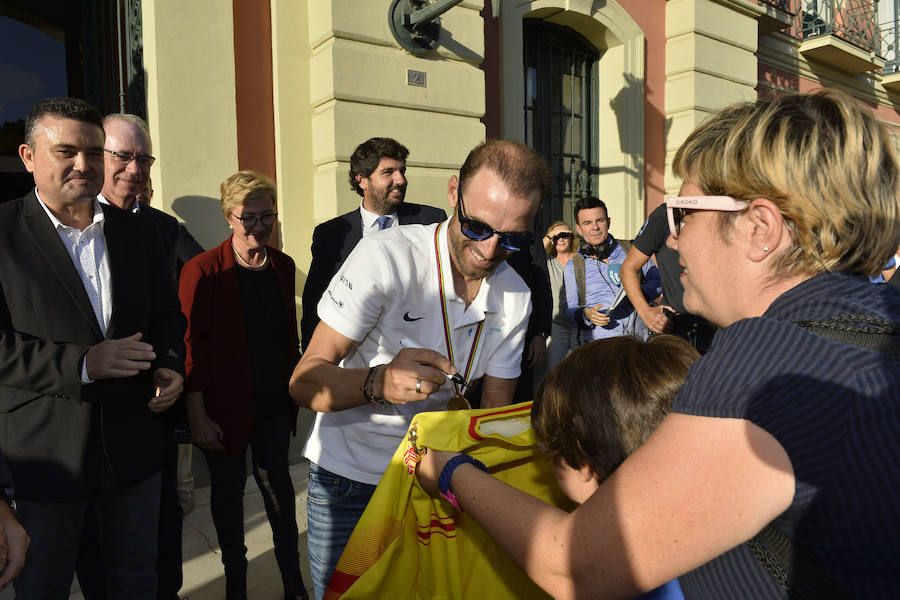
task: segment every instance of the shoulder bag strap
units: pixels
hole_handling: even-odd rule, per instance
[[[580,253],[576,253],[573,258],[573,263],[576,283],[577,287],[579,307],[584,307],[586,303],[586,270],[585,259]]]
[[[811,560],[807,558],[773,522],[764,527],[759,533],[746,543],[757,560],[784,589],[794,598],[806,600],[831,599],[848,599],[853,597]],[[798,321],[794,323],[822,337],[867,348],[900,360],[900,324],[873,316],[844,314],[822,320]]]

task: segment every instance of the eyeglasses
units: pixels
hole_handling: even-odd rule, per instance
[[[554,244],[558,243],[562,239],[574,239],[574,234],[570,232],[561,232],[553,236],[547,236]]]
[[[245,229],[250,229],[256,226],[257,222],[261,222],[264,226],[269,227],[273,225],[277,219],[277,213],[267,213],[258,217],[254,215],[243,216],[239,216],[232,214],[233,217],[239,220]]]
[[[673,238],[677,238],[683,225],[683,220],[686,213],[691,210],[712,210],[734,212],[743,210],[748,206],[748,202],[736,199],[730,196],[675,196],[666,198],[666,203],[669,229]]]
[[[156,159],[153,155],[147,155],[128,153],[119,152],[108,149],[104,149],[104,151],[112,155],[115,160],[120,163],[125,164],[135,161],[141,166],[152,166]]]
[[[461,190],[461,185],[458,185],[458,192],[459,208],[458,215],[461,232],[468,238],[477,241],[483,241],[495,235],[499,235],[499,243],[501,247],[512,252],[518,251],[528,247],[533,241],[533,236],[529,233],[507,232],[496,231],[488,225],[478,220],[470,219],[465,216],[465,212]]]

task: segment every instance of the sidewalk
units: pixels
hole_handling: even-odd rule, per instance
[[[195,507],[184,519],[182,537],[183,583],[180,596],[192,600],[223,600],[225,584],[223,567],[209,505],[209,475],[202,452],[194,448],[192,460],[192,468],[195,485],[194,495]],[[273,550],[272,534],[258,487],[249,467],[244,499],[244,526],[248,565],[248,597],[257,600],[283,600],[283,590]],[[296,497],[296,517],[299,533],[298,547],[302,577],[307,590],[312,598],[312,586],[309,568],[306,531],[307,527],[306,494],[308,475],[308,463],[301,455],[301,449],[314,420],[314,412],[301,408],[297,424],[297,435],[291,438],[289,452],[290,470]],[[76,580],[73,584],[69,600],[84,600]],[[0,600],[12,600],[13,595],[11,586],[0,593]]]
[[[183,537],[183,567],[184,581],[180,596],[196,600],[221,600],[224,596],[224,574],[219,550],[209,508],[209,486],[194,490],[196,507],[184,520]],[[248,479],[245,495],[245,543],[247,547],[248,571],[248,597],[257,600],[283,600],[283,592],[280,576],[273,552],[272,534],[265,512],[261,496],[252,475]],[[302,576],[308,592],[312,595],[312,586],[308,563],[306,529],[306,489],[308,473],[308,463],[304,461],[290,466],[297,499],[296,506],[297,523],[300,535],[298,544]],[[80,594],[73,594],[70,599],[81,598]]]

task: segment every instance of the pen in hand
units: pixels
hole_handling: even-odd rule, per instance
[[[441,371],[448,380],[452,382],[465,388],[470,387],[469,384],[460,373],[457,373],[452,376],[445,372]]]
[[[446,379],[467,389],[471,386],[460,373],[458,373],[451,375],[441,370]],[[422,346],[406,338],[402,338],[400,343],[402,348],[421,348]]]

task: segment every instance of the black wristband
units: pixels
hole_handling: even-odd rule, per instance
[[[370,368],[366,378],[360,389],[366,401],[373,407],[379,407],[388,405],[390,402],[384,398],[375,397],[373,390],[375,373],[377,369],[384,365],[376,365],[371,367]]]
[[[458,511],[462,512],[462,509],[455,495],[450,489],[450,482],[452,475],[456,468],[465,463],[470,463],[479,468],[484,472],[488,472],[487,468],[481,461],[464,454],[460,454],[452,458],[446,463],[441,472],[438,483],[440,495],[452,505]]]

